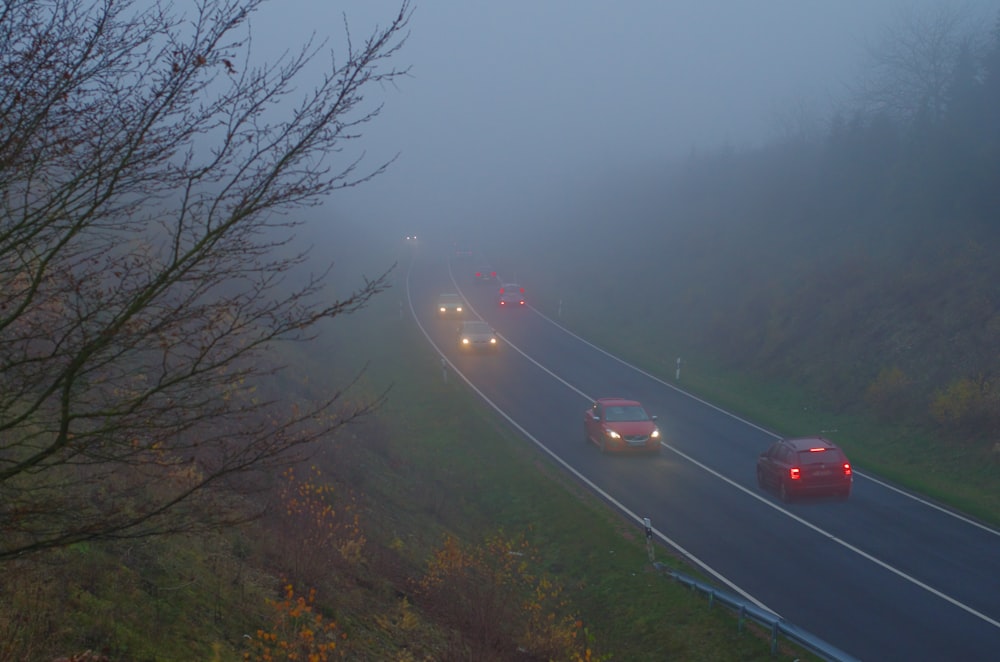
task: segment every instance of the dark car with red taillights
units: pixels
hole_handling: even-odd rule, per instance
[[[773,489],[783,501],[790,501],[798,496],[831,494],[845,500],[851,495],[853,481],[853,471],[850,463],[843,451],[833,442],[820,436],[781,439],[775,442],[757,458],[757,484],[764,489]]]
[[[501,307],[525,307],[524,287],[514,283],[505,283],[499,288],[498,297],[498,302]]]

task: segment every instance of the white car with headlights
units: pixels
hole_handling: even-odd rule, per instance
[[[438,314],[442,317],[462,317],[465,307],[465,303],[460,295],[453,293],[443,293],[438,298]]]
[[[497,349],[499,343],[494,329],[486,322],[477,320],[464,321],[459,328],[459,347],[464,351],[484,350],[489,351]]]

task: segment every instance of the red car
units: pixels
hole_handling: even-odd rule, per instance
[[[784,439],[777,441],[757,458],[757,482],[762,489],[770,488],[775,490],[783,501],[788,502],[798,495],[830,493],[846,500],[850,496],[853,483],[852,467],[843,451],[831,441],[821,436]]]
[[[660,432],[655,422],[657,416],[650,416],[639,402],[621,398],[602,398],[597,400],[584,413],[584,425],[585,439],[587,443],[595,443],[604,453],[613,452],[646,452],[657,453],[660,449]]]

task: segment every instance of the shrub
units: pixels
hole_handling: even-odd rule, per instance
[[[984,425],[1000,419],[1000,399],[992,390],[989,381],[982,379],[961,378],[949,384],[943,391],[935,393],[930,408],[931,414],[938,423],[960,429],[980,428]]]
[[[877,417],[884,420],[896,418],[906,410],[911,382],[899,367],[892,367],[882,369],[866,390],[865,401],[870,406]]]

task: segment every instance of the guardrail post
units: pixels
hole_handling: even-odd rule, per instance
[[[681,370],[682,360],[679,356],[676,361],[676,367],[675,380],[679,382],[681,375]]]

